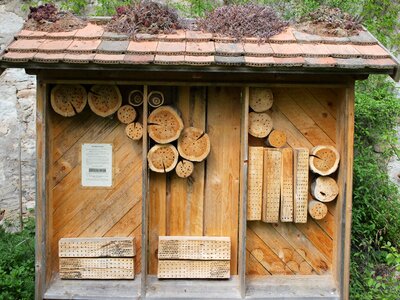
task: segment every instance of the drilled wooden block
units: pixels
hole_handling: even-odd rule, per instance
[[[158,278],[175,278],[198,279],[223,279],[230,278],[230,260],[220,261],[210,261],[202,260],[204,261],[188,260],[159,260],[158,265]],[[205,293],[208,291],[204,291]]]
[[[230,260],[231,256],[231,243],[229,237],[211,237],[197,236],[199,237],[191,236],[160,236],[159,238],[158,259],[176,259],[199,260]]]
[[[60,258],[59,265],[59,273],[61,279],[134,279],[134,258]]]
[[[248,154],[248,180],[247,201],[248,205],[247,210],[247,220],[261,220],[262,210],[263,176],[263,158],[264,152],[263,147],[249,147]]]
[[[308,197],[308,191],[309,171],[308,167],[309,161],[309,150],[305,148],[301,148],[297,149],[294,149],[294,223],[307,223]]]
[[[136,253],[135,248],[135,238],[125,237],[118,238],[114,237],[109,238],[63,238],[59,240],[59,257],[134,257]]]
[[[277,223],[279,220],[280,198],[280,194],[281,190],[280,185],[281,179],[282,157],[282,153],[280,149],[266,148],[264,151],[264,175],[263,198],[263,208],[262,221],[269,223]]]
[[[293,222],[293,150],[290,148],[283,148],[282,151],[282,161],[281,184],[281,209],[280,218],[281,222]]]

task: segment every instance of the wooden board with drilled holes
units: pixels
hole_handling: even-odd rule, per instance
[[[230,260],[224,260],[211,261],[203,260],[199,261],[197,260],[159,260],[158,265],[158,278],[172,278],[179,279],[177,278],[186,279],[225,279],[230,278]]]
[[[119,237],[110,237],[108,238],[64,238],[60,239],[59,244],[59,257],[106,257],[134,257],[136,253],[135,252],[135,238],[125,237],[117,238]]]
[[[308,186],[309,170],[308,166],[309,156],[309,150],[305,148],[298,148],[294,150],[294,223],[306,223],[307,221],[308,190],[309,184]]]
[[[158,259],[197,260],[230,260],[231,245],[229,237],[224,237],[182,236],[160,236],[159,238]]]
[[[60,278],[63,279],[134,279],[135,275],[134,270],[134,258],[60,258]]]
[[[283,148],[282,151],[282,161],[281,184],[281,201],[280,222],[293,222],[293,150],[290,148]]]
[[[247,220],[261,220],[262,211],[263,183],[263,161],[264,151],[263,147],[249,147],[248,154],[249,159],[248,168],[248,176],[247,205]]]
[[[268,223],[277,223],[279,220],[280,196],[281,189],[280,186],[281,179],[282,157],[282,153],[280,149],[266,148],[264,151],[264,171],[263,194],[263,202],[262,221]]]

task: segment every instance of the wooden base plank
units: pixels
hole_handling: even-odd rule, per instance
[[[180,260],[159,260],[158,265],[158,278],[163,279],[171,278],[202,279],[225,279],[230,278],[230,260],[220,261],[212,261]]]

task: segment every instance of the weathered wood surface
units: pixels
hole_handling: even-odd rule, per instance
[[[319,220],[323,219],[327,215],[328,209],[326,205],[326,204],[320,202],[315,200],[311,200],[308,205],[309,205],[308,209],[310,216],[314,219]]]
[[[184,127],[183,122],[179,114],[173,107],[169,106],[163,106],[157,108],[151,112],[148,118],[148,133],[151,138],[156,142],[161,144],[165,144],[169,143],[178,139]]]
[[[290,148],[283,148],[282,151],[282,158],[281,177],[280,181],[281,189],[281,197],[280,222],[293,222],[293,207],[294,203],[293,198],[294,194],[293,193],[293,150]]]
[[[112,237],[103,237],[101,238],[64,238],[60,239],[59,244],[59,257],[129,257],[133,257],[136,255],[135,246],[135,239],[128,237],[124,238]]]
[[[88,97],[88,103],[92,111],[96,114],[102,117],[106,117],[111,115],[115,113],[120,107],[122,103],[122,97],[118,86],[110,84],[103,84],[99,85],[92,85],[89,90]]]
[[[309,178],[309,171],[308,167],[309,155],[309,150],[305,148],[295,148],[294,151],[294,223],[307,223],[307,208],[308,200]]]
[[[59,273],[61,279],[134,279],[134,258],[60,258],[60,269]]]
[[[332,146],[328,145],[319,145],[312,148],[310,155],[310,169],[315,173],[324,176],[329,175],[333,173],[337,170],[339,163],[340,155],[336,148]]]
[[[168,259],[177,260],[181,259],[194,260],[230,260],[231,256],[231,245],[229,237],[224,237],[180,236],[160,236],[159,238],[158,259]]]
[[[247,220],[261,220],[262,212],[263,185],[264,158],[264,151],[263,147],[249,147],[248,172],[248,178],[247,201]]]
[[[159,260],[158,265],[158,278],[165,278],[198,279],[225,279],[230,278],[230,261],[228,260],[218,261],[220,260],[211,260],[213,261],[202,260],[198,261],[194,260]]]
[[[256,112],[264,112],[271,108],[273,103],[273,94],[271,90],[271,89],[259,87],[250,87],[249,100],[249,104],[252,109]]]
[[[312,182],[310,191],[311,191],[312,196],[316,199],[322,202],[329,202],[335,200],[339,192],[339,188],[336,181],[332,177],[326,176],[321,176],[319,177],[318,177]]]

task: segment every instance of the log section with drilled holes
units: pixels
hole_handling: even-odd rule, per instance
[[[325,146],[320,145],[312,148],[310,155],[310,169],[315,173],[324,176],[329,175],[333,173],[337,170],[339,164],[340,156],[338,152],[335,147],[329,145]]]
[[[158,278],[162,279],[173,278],[177,279],[179,278],[183,279],[187,278],[194,279],[226,279],[230,278],[230,260],[222,261],[208,261],[204,260],[200,261],[192,260],[160,260],[158,264]]]
[[[281,180],[282,156],[282,153],[280,149],[266,148],[264,151],[264,172],[263,195],[263,202],[262,221],[268,223],[277,223],[279,220],[280,198],[280,194],[281,190],[280,186]]]
[[[180,155],[184,158],[191,161],[200,162],[206,158],[210,152],[210,140],[208,134],[201,129],[193,127],[188,127],[183,130],[181,135],[178,140],[178,150]]]
[[[159,107],[164,104],[164,96],[162,92],[157,91],[153,91],[149,93],[148,98],[148,103],[151,107],[155,108]]]
[[[183,160],[179,161],[175,169],[177,175],[181,178],[186,178],[190,176],[193,172],[194,170],[194,166],[193,162],[186,160]]]
[[[273,103],[273,95],[271,90],[266,88],[250,88],[250,92],[249,103],[250,107],[256,112],[264,112],[268,110],[272,107]]]
[[[156,145],[152,147],[149,151],[147,156],[149,167],[152,171],[160,173],[165,173],[169,172],[173,170],[177,164],[179,156],[177,149],[171,144],[166,144],[164,145]]]
[[[51,92],[51,105],[55,112],[65,117],[70,117],[82,112],[85,107],[87,103],[87,93],[84,87],[80,85],[69,85],[61,84],[54,87]]]
[[[282,151],[282,161],[281,184],[281,203],[280,218],[281,222],[293,222],[293,150],[290,148],[283,148]]]
[[[139,140],[142,138],[143,134],[143,128],[141,123],[137,122],[129,124],[125,127],[125,132],[127,136],[133,140]]]
[[[323,219],[327,215],[328,211],[326,204],[320,202],[315,200],[311,200],[308,204],[308,211],[310,215],[313,219],[319,220]]]
[[[268,113],[262,113],[250,112],[249,115],[249,128],[248,130],[251,135],[258,138],[264,138],[268,136],[268,135],[271,131],[273,126],[273,122],[272,119]]]
[[[280,148],[286,145],[287,139],[286,133],[284,131],[274,129],[276,130],[272,130],[268,136],[267,141],[267,142],[270,147],[279,148]]]
[[[83,257],[87,258],[92,257],[133,257],[136,255],[135,238],[129,237],[105,237],[101,238],[64,238],[60,239],[59,244],[59,257]]]
[[[312,182],[311,187],[311,193],[314,198],[322,202],[329,202],[335,200],[339,192],[339,188],[335,180],[332,178],[328,176],[321,176],[319,177],[318,177]]]
[[[161,260],[169,259],[176,260],[230,260],[231,256],[231,243],[229,237],[216,237],[194,236],[160,236],[159,239],[158,258]]]
[[[133,106],[129,105],[123,105],[125,106],[121,106],[118,110],[117,115],[119,121],[124,124],[129,124],[133,122],[136,118],[137,114],[135,109]]]
[[[134,279],[135,275],[134,268],[134,258],[60,258],[60,278],[63,279]]]
[[[128,98],[128,103],[133,106],[135,107],[139,106],[143,104],[143,92],[139,90],[134,90],[130,92]]]
[[[248,178],[247,201],[247,220],[261,220],[262,210],[263,184],[263,179],[264,151],[263,147],[249,147],[248,154],[249,161],[248,166]]]
[[[163,106],[158,108],[151,112],[148,118],[148,131],[149,135],[154,141],[158,143],[163,144],[169,143],[178,139],[184,127],[183,122],[181,118],[175,109],[169,106]]]
[[[294,149],[294,223],[307,223],[307,214],[308,192],[308,184],[309,172],[308,168],[309,154],[309,150],[305,148],[301,149]]]
[[[115,113],[120,107],[122,103],[122,99],[120,91],[117,85],[93,85],[90,89],[88,96],[88,102],[91,109],[94,113],[102,117],[106,117]]]

